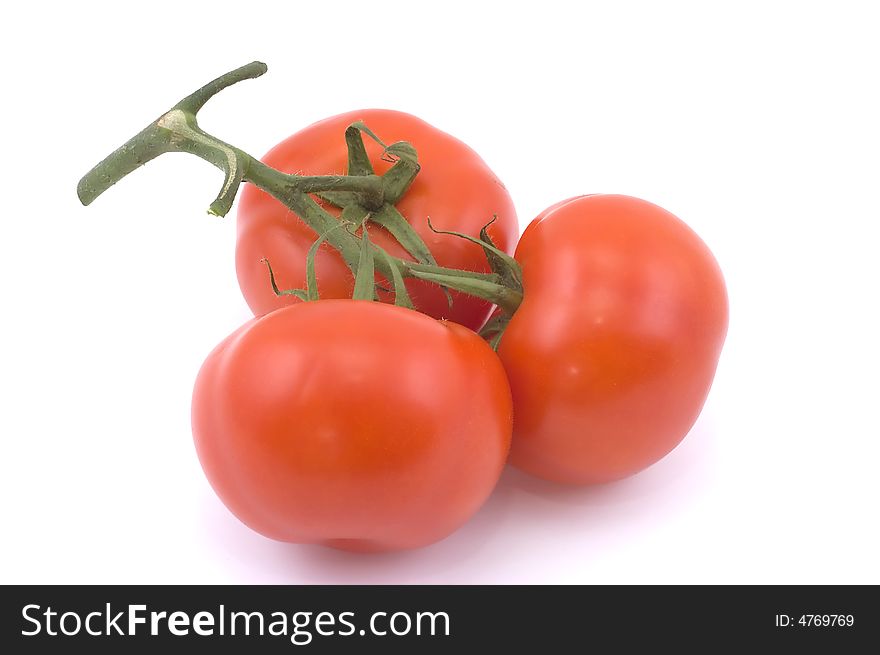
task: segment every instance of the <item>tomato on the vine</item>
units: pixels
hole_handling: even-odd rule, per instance
[[[517,216],[507,190],[476,152],[457,139],[411,115],[397,111],[372,109],[352,112],[325,119],[298,132],[272,148],[262,162],[282,172],[309,175],[345,174],[348,156],[344,136],[347,127],[360,120],[387,143],[403,140],[415,146],[422,169],[396,206],[427,245],[440,266],[486,272],[490,271],[480,247],[453,236],[431,231],[428,218],[436,229],[462,232],[477,237],[481,227],[497,216],[488,233],[501,250],[512,251],[518,234]],[[244,186],[238,210],[236,264],[239,283],[248,304],[256,316],[297,301],[293,296],[277,297],[269,285],[262,259],[271,261],[281,287],[295,288],[304,287],[306,254],[317,234],[280,202],[253,185]],[[436,318],[446,318],[476,330],[484,323],[491,307],[487,301],[455,292],[451,308],[443,290],[430,282],[408,279],[407,286],[416,309]],[[322,298],[350,298],[354,278],[338,253],[325,246],[317,254],[318,287]],[[394,256],[408,258],[404,249],[381,227],[370,225],[370,238]],[[370,138],[364,142],[377,175],[386,172],[391,164],[382,158],[382,148]]]
[[[515,420],[511,464],[535,475],[555,481],[580,484],[601,483],[626,477],[656,462],[676,446],[692,427],[705,401],[715,373],[728,325],[727,291],[719,266],[708,248],[688,226],[672,214],[646,201],[619,195],[593,195],[574,198],[550,207],[527,227],[515,252],[523,274],[524,298],[501,339],[499,353],[508,375],[514,400]]]
[[[195,383],[192,411],[193,432],[199,458],[209,481],[228,508],[246,525],[272,539],[362,551],[403,549],[423,546],[447,536],[477,511],[495,486],[509,451],[512,415],[510,392],[501,363],[488,345],[471,330],[403,308],[374,302],[346,300],[323,300],[290,306],[251,320],[217,346],[204,363]]]

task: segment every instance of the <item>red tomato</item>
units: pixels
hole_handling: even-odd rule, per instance
[[[514,206],[504,186],[476,153],[460,141],[413,116],[401,112],[371,109],[339,115],[309,126],[274,147],[262,161],[283,172],[309,175],[344,174],[348,161],[343,132],[352,123],[361,120],[386,143],[408,141],[416,148],[422,169],[396,207],[414,227],[441,266],[489,272],[481,247],[454,236],[437,234],[428,229],[428,217],[436,229],[458,231],[477,237],[481,228],[495,215],[499,217],[490,229],[490,235],[501,250],[512,251],[519,231]],[[257,316],[298,300],[289,295],[281,298],[274,296],[261,258],[268,258],[275,270],[280,287],[301,288],[305,283],[306,254],[317,235],[276,199],[248,183],[243,190],[239,204],[236,261],[239,284],[252,310]],[[417,309],[436,318],[447,318],[476,330],[485,322],[491,306],[486,301],[454,292],[452,309],[441,289],[432,283],[409,279],[406,284]],[[324,246],[317,255],[318,288],[322,298],[350,298],[353,285],[352,275],[336,251]],[[382,228],[370,226],[370,238],[395,256],[409,258],[396,241]],[[381,147],[366,136],[364,141],[377,175],[386,171],[391,165],[381,160]]]
[[[226,339],[209,355],[196,380],[192,413],[194,440],[203,469],[219,497],[241,521],[267,537],[287,542],[316,543],[357,552],[422,547],[449,535],[478,510],[496,484],[509,450],[512,415],[510,392],[500,361],[488,345],[469,329],[399,307],[366,301],[327,300],[290,306],[250,321]]]
[[[689,227],[670,213],[646,201],[619,195],[597,195],[574,198],[549,208],[528,226],[515,252],[523,270],[524,301],[514,315],[500,343],[499,352],[509,378],[514,401],[515,420],[511,462],[527,472],[554,481],[579,484],[602,483],[626,477],[654,463],[675,447],[692,427],[708,395],[727,330],[728,312],[726,289],[720,269],[708,248]]]

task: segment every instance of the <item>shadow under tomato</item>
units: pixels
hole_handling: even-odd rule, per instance
[[[688,488],[703,485],[714,468],[716,449],[709,421],[700,419],[682,442],[665,457],[653,465],[628,478],[604,484],[580,487],[553,482],[534,477],[510,466],[501,482],[525,494],[539,496],[554,503],[584,507],[633,502],[650,504],[650,500],[667,495],[671,497],[676,490],[683,492]]]
[[[474,563],[491,556],[490,541],[504,530],[502,524],[511,519],[517,521],[510,506],[510,497],[496,491],[474,517],[460,529],[443,540],[421,549],[389,552],[358,553],[309,544],[294,544],[272,541],[252,531],[238,521],[216,500],[205,523],[211,533],[208,537],[224,550],[237,582],[261,584],[428,584],[462,580]]]

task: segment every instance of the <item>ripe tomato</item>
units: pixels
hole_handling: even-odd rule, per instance
[[[424,546],[449,535],[478,510],[496,484],[509,450],[512,415],[510,392],[500,361],[488,345],[469,329],[396,306],[353,300],[322,300],[284,308],[248,322],[221,343],[206,359],[195,383],[192,413],[194,440],[203,469],[219,497],[241,521],[267,537],[283,541],[320,544],[355,551],[406,549]]]
[[[600,483],[626,477],[654,463],[675,447],[691,428],[703,405],[712,382],[728,325],[727,295],[721,271],[708,248],[690,228],[670,213],[648,202],[620,195],[594,195],[570,199],[548,209],[529,225],[517,246],[516,257],[523,269],[524,299],[500,341],[499,353],[509,378],[514,401],[515,423],[510,462],[523,470],[554,481],[581,484]]]
[[[371,109],[339,115],[309,126],[274,147],[262,160],[268,165],[287,173],[310,175],[344,174],[348,160],[343,131],[359,119],[387,143],[406,140],[417,149],[421,170],[410,188],[396,206],[427,244],[440,266],[489,272],[481,247],[459,238],[430,231],[428,217],[436,229],[462,232],[475,236],[494,214],[498,216],[489,233],[500,249],[512,251],[518,235],[518,222],[512,202],[504,186],[476,153],[460,141],[413,116],[401,112]],[[236,264],[240,287],[252,311],[258,316],[297,300],[291,296],[277,297],[273,294],[262,258],[271,261],[281,287],[298,288],[304,287],[306,254],[317,235],[276,199],[248,183],[243,189],[238,210]],[[491,306],[486,301],[454,292],[452,308],[441,289],[428,281],[408,280],[406,284],[416,308],[436,318],[446,318],[477,330],[485,321]],[[319,291],[322,298],[350,298],[354,279],[340,256],[328,246],[320,248],[316,262]],[[403,249],[382,227],[370,226],[371,239],[397,257],[408,257]],[[381,160],[382,148],[367,137],[364,141],[377,175],[385,172],[391,165]]]

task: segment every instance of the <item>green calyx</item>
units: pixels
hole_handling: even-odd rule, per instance
[[[377,297],[376,272],[391,284],[397,305],[413,308],[405,283],[406,278],[426,279],[443,287],[451,303],[450,289],[483,298],[501,307],[506,317],[512,314],[522,300],[521,272],[515,260],[492,244],[486,224],[479,237],[431,229],[475,242],[484,248],[492,273],[480,273],[440,267],[425,243],[395,206],[416,179],[420,169],[416,148],[404,141],[386,145],[369,127],[358,121],[347,128],[344,135],[348,153],[347,175],[303,176],[283,173],[266,165],[245,152],[201,130],[196,115],[209,99],[232,84],[261,76],[268,69],[262,62],[252,62],[220,77],[186,97],[94,167],[79,182],[76,193],[86,206],[125,176],[163,153],[183,151],[206,160],[224,172],[223,186],[207,210],[212,215],[225,216],[231,208],[240,184],[247,180],[276,198],[300,217],[318,236],[308,253],[306,289],[279,290],[270,262],[266,261],[270,283],[276,295],[292,295],[306,301],[318,299],[315,257],[323,243],[339,252],[355,277],[354,298],[371,300]],[[395,238],[413,260],[394,257],[370,240],[367,224],[379,225]],[[382,146],[382,159],[393,164],[383,175],[376,175],[364,144],[364,135]],[[325,209],[325,204],[339,208],[339,217]]]

